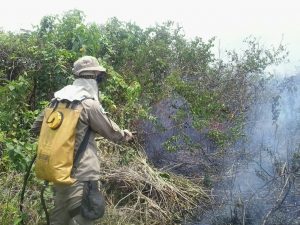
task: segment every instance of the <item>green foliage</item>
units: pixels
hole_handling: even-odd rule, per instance
[[[109,76],[106,82],[102,83],[100,87],[101,93],[100,98],[104,108],[108,110],[109,112],[113,113],[112,118],[119,124],[123,127],[131,125],[131,121],[133,121],[141,117],[145,117],[147,114],[146,109],[143,108],[141,104],[138,103],[141,92],[141,86],[138,81],[132,81],[131,83],[127,83],[123,77],[118,73],[112,69],[109,65],[106,65]]]
[[[207,136],[211,138],[218,146],[223,147],[228,144],[233,142],[242,136],[243,121],[238,118],[243,118],[243,114],[252,101],[255,95],[254,91],[260,82],[264,80],[266,76],[263,72],[267,66],[278,63],[284,60],[287,55],[284,46],[280,44],[277,48],[267,49],[263,46],[253,37],[245,39],[246,49],[240,54],[233,51],[228,53],[227,62],[215,59],[211,52],[213,45],[213,39],[209,40],[208,43],[203,43],[202,40],[197,38],[185,46],[184,55],[189,58],[189,62],[185,61],[185,67],[174,69],[165,79],[164,85],[167,95],[176,98],[183,98],[193,118],[193,127],[202,132],[207,129]],[[191,46],[188,52],[186,46]],[[214,127],[218,124],[219,128]],[[183,48],[181,43],[181,49]]]
[[[225,132],[224,132],[217,130],[210,130],[207,135],[208,135],[208,137],[212,139],[218,146],[223,147],[224,147],[227,142],[228,141],[229,141],[228,137]]]
[[[1,100],[0,109],[0,118],[1,136],[4,137],[0,139],[0,144],[5,150],[3,154],[3,159],[13,163],[7,165],[20,171],[24,171],[31,156],[34,151],[32,144],[28,141],[30,138],[29,130],[32,123],[36,116],[36,112],[28,110],[28,106],[26,102],[29,85],[26,79],[22,76],[17,79],[19,80],[12,81],[8,83],[4,86],[0,86],[0,102]]]
[[[166,140],[163,144],[164,149],[165,149],[170,152],[176,152],[180,147],[180,142],[179,144],[180,138],[178,135],[174,135],[172,136]]]
[[[23,181],[23,175],[12,170],[8,172],[1,172],[2,176],[0,180],[0,225],[17,225],[21,224],[21,218],[25,218],[24,219],[25,224],[43,224],[44,220],[41,215],[43,213],[41,208],[40,201],[40,196],[39,187],[34,179],[30,179],[28,186],[29,191],[26,192],[26,195],[24,207],[24,213],[21,215],[19,211],[19,194],[22,187]]]
[[[178,124],[182,123],[187,117],[187,113],[184,108],[181,107],[180,109],[179,107],[176,113],[173,117],[172,119]]]

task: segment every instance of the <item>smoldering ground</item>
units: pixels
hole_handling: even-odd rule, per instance
[[[232,224],[237,225],[241,224],[246,225],[268,224],[272,225],[287,224],[291,225],[300,223],[300,175],[299,171],[300,161],[300,92],[300,75],[281,79],[275,79],[271,81],[257,97],[255,102],[251,107],[248,113],[246,129],[246,138],[236,144],[233,151],[234,153],[228,161],[222,180],[217,184],[213,191],[219,206],[206,213],[205,217],[201,217],[188,224],[199,225],[213,225]]]

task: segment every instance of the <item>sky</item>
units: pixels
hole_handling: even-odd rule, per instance
[[[206,40],[216,36],[216,43],[221,50],[229,49],[240,49],[243,44],[243,40],[250,35],[257,37],[267,48],[272,45],[277,46],[282,40],[287,47],[290,53],[289,57],[290,63],[283,65],[281,69],[288,71],[300,70],[300,7],[296,0],[184,0],[110,0],[104,1],[98,0],[28,0],[24,1],[10,0],[1,5],[0,22],[0,28],[5,30],[16,31],[20,29],[31,29],[33,25],[37,25],[43,16],[48,15],[62,14],[62,13],[72,9],[79,9],[85,13],[87,22],[105,23],[110,17],[117,17],[120,21],[133,22],[144,28],[170,20],[175,22],[182,26],[185,33],[188,38],[192,38],[198,36]]]

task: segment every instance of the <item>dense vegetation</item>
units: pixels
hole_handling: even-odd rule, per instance
[[[0,200],[0,224],[18,224],[18,210],[16,195],[20,189],[22,175],[26,170],[36,147],[35,139],[31,136],[29,129],[35,117],[53,96],[54,92],[72,81],[71,67],[74,61],[79,57],[85,55],[94,55],[108,70],[109,76],[101,87],[101,100],[105,109],[110,112],[114,120],[123,128],[136,129],[137,120],[156,120],[149,111],[150,107],[164,98],[182,98],[186,107],[179,110],[174,120],[179,121],[189,114],[192,118],[192,126],[200,132],[205,132],[210,139],[223,149],[241,136],[243,114],[251,102],[254,93],[266,79],[263,72],[267,66],[280,63],[287,55],[283,45],[270,49],[264,48],[254,37],[245,39],[245,49],[239,54],[233,51],[229,51],[225,60],[216,57],[212,52],[215,38],[205,41],[198,37],[191,40],[186,38],[182,29],[170,22],[143,29],[133,23],[122,22],[114,17],[104,24],[85,24],[83,12],[75,10],[66,13],[61,17],[47,16],[42,19],[39,25],[29,31],[24,30],[19,33],[0,32],[0,147],[1,199],[14,199],[14,201]],[[166,150],[176,150],[177,136],[165,144]],[[123,155],[122,162],[127,161],[136,154],[131,153]],[[31,191],[35,191],[36,186],[32,184]],[[37,199],[33,208],[38,208]],[[150,224],[159,224],[159,221],[155,221]],[[38,216],[32,212],[29,216]],[[142,223],[148,223],[141,218]],[[40,221],[37,217],[33,221]],[[173,210],[179,210],[175,206]]]

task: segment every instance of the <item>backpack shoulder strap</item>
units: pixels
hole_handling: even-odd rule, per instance
[[[91,128],[89,126],[82,141],[78,149],[74,158],[74,162],[73,164],[76,168],[79,162],[80,156],[82,155],[86,148],[88,143],[91,132]]]
[[[91,129],[90,126],[89,126],[81,143],[75,155],[73,164],[75,168],[78,166],[79,161],[80,157],[86,149],[89,139],[91,133]],[[84,100],[91,99],[95,99],[93,98],[85,98],[80,101],[79,100],[79,104],[83,102]]]

